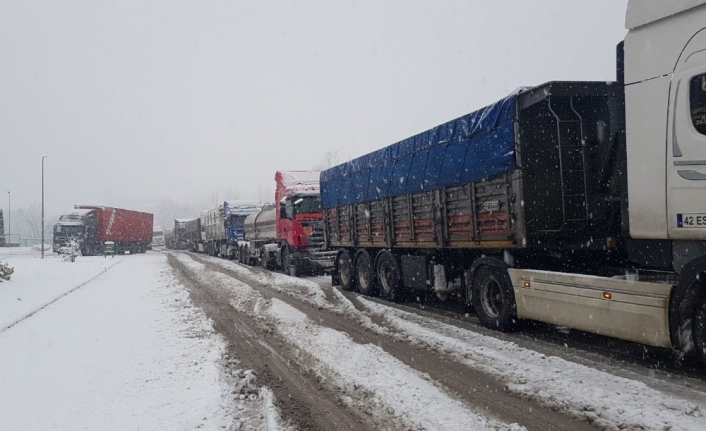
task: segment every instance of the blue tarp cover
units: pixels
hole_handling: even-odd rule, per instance
[[[323,209],[347,204],[360,203],[392,196],[411,193],[480,180],[500,173],[509,172],[516,169],[514,124],[516,95],[512,94],[501,101],[376,151],[323,171],[320,177],[321,195]]]

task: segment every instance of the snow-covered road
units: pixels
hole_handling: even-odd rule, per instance
[[[0,258],[16,268],[11,282],[0,284],[0,430],[188,429],[227,430],[466,430],[704,430],[706,396],[701,387],[668,380],[655,385],[628,372],[539,350],[507,340],[498,333],[454,324],[411,309],[338,291],[321,280],[299,279],[214,258],[182,253],[80,258],[73,264],[50,255],[43,261],[30,249],[0,249]]]

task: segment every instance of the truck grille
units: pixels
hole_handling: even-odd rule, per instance
[[[324,247],[324,228],[323,221],[302,221],[301,224],[303,228],[312,228],[312,233],[307,236],[307,253],[311,261],[316,263],[325,269],[332,268],[336,253],[336,251],[327,251]]]
[[[324,246],[324,238],[323,221],[302,221],[301,224],[303,228],[307,228],[307,227],[312,229],[312,233],[307,236],[307,247],[311,249],[322,249]]]

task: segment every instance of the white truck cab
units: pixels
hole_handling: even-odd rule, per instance
[[[706,241],[706,0],[630,0],[626,16],[625,59],[625,76],[626,132],[630,236],[637,239],[648,239]]]

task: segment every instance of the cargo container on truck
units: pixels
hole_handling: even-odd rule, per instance
[[[244,221],[245,239],[240,241],[238,257],[243,262],[249,264],[259,264],[268,269],[280,268],[294,275],[304,272],[321,272],[332,268],[334,253],[324,250],[323,226],[319,188],[319,171],[277,171],[275,175],[276,187],[274,205],[266,205],[257,213],[249,215]]]
[[[80,241],[80,247],[82,255],[97,255],[102,253],[103,242],[114,241],[117,253],[143,253],[147,250],[152,239],[153,223],[153,214],[117,208],[97,206],[76,205],[73,210],[61,216],[53,228],[53,251],[58,252],[60,248],[67,245],[73,239]]]
[[[337,251],[334,278],[343,288],[393,299],[405,291],[431,292],[443,297],[458,293],[473,307],[483,325],[502,330],[514,329],[519,319],[531,319],[683,352],[694,350],[706,364],[706,1],[677,0],[668,2],[630,0],[626,20],[627,34],[617,51],[617,82],[553,82],[521,90],[492,105],[362,157],[324,171],[320,176],[327,245]]]

